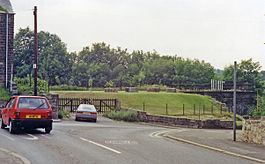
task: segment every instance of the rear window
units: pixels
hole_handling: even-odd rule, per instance
[[[32,109],[48,109],[48,105],[46,100],[43,98],[35,98],[21,97],[23,98],[19,98],[18,107],[18,108],[23,109],[21,108]]]

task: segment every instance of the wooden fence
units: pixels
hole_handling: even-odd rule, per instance
[[[59,109],[62,110],[70,110],[71,112],[75,112],[79,105],[82,104],[89,104],[94,105],[97,110],[99,113],[103,113],[108,112],[112,110],[120,109],[120,104],[118,99],[89,99],[71,98],[60,98],[58,99],[59,105]]]

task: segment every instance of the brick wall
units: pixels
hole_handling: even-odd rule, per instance
[[[4,87],[5,86],[6,72],[6,50],[6,14],[4,13],[0,13],[0,86]],[[9,18],[8,23],[9,21],[8,27],[9,25],[8,42],[8,52],[9,50],[8,59],[8,81],[10,81],[11,73],[11,64],[13,64],[13,47],[14,29],[14,14],[9,14]]]

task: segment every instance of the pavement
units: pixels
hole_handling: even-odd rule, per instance
[[[179,129],[175,129],[171,130],[168,132],[163,134],[162,136],[178,141],[190,144],[219,152],[230,155],[250,160],[255,162],[264,163],[265,163],[265,146],[251,143],[246,143],[242,141],[241,136],[242,131],[237,129],[236,138],[237,136],[236,141],[233,141],[233,130],[224,130],[202,129],[191,129],[181,128]]]

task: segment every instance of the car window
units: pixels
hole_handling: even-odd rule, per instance
[[[83,107],[79,108],[79,111],[96,111],[95,107],[93,106],[81,106]]]
[[[10,99],[6,106],[6,108],[10,108],[14,105],[15,99],[16,98],[11,98],[13,99]]]
[[[18,108],[23,109],[21,108],[32,109],[48,109],[48,105],[46,100],[43,98],[35,98],[21,97],[23,98],[19,98],[18,107]]]

